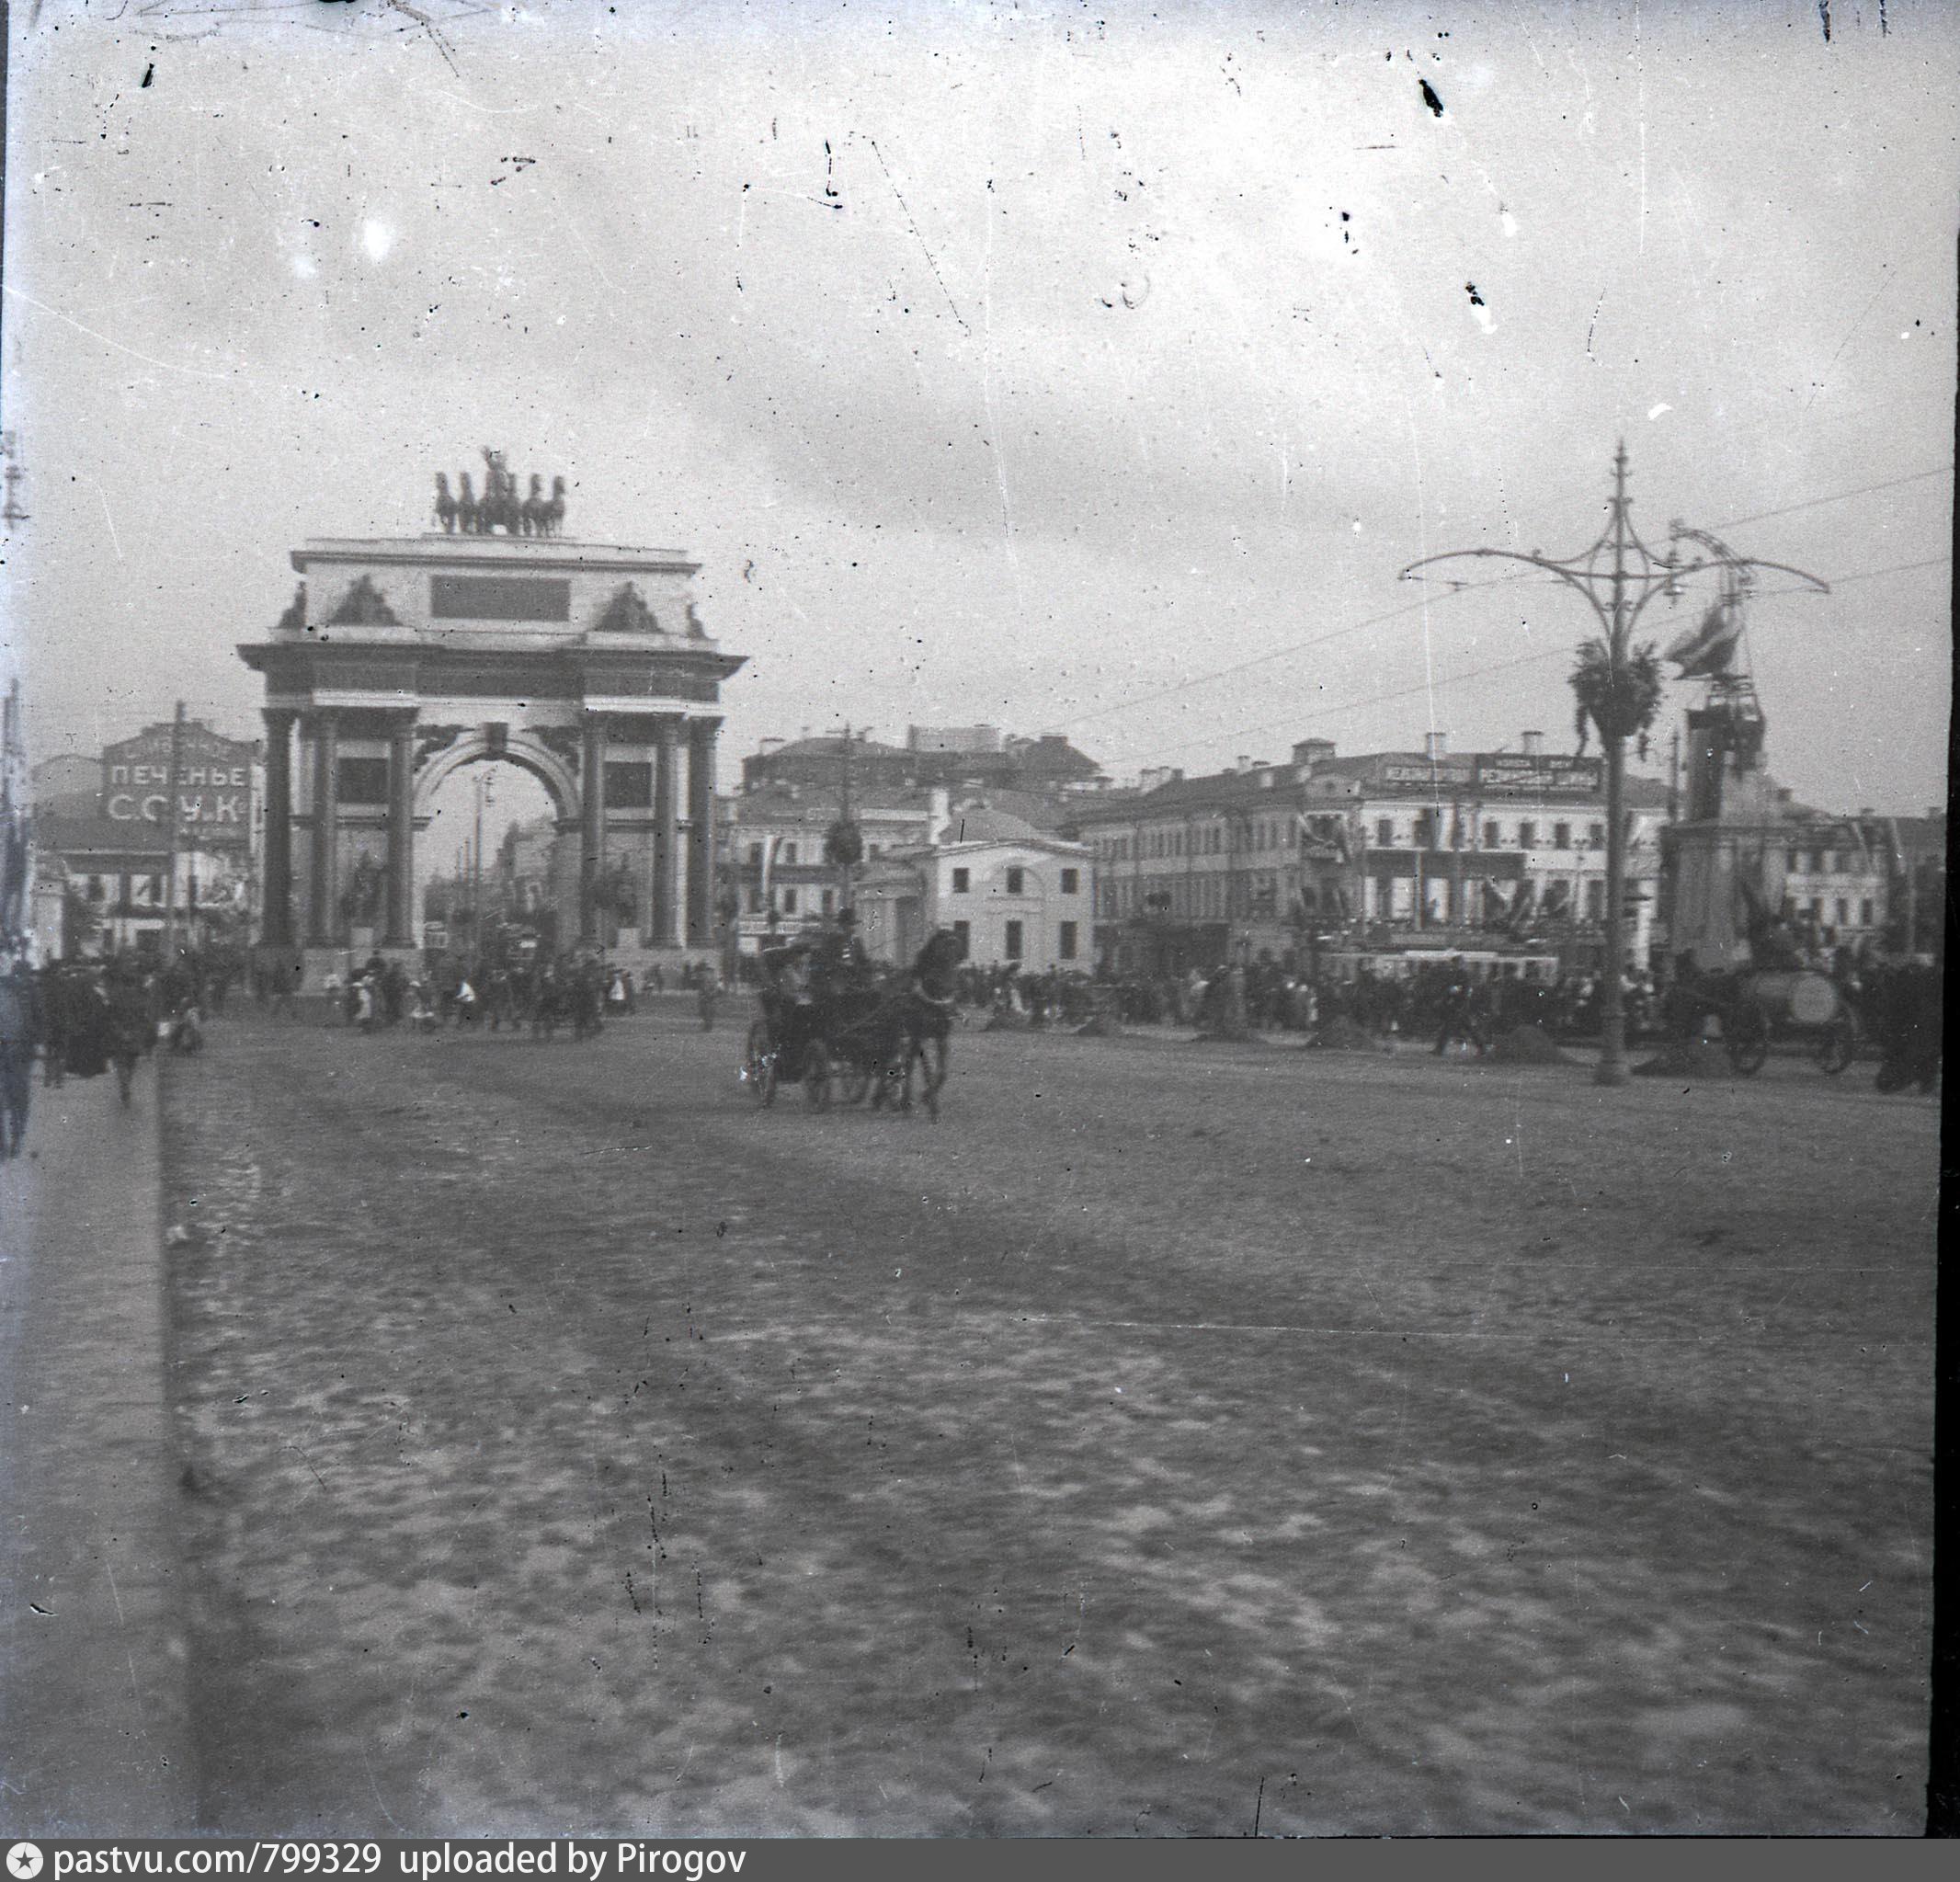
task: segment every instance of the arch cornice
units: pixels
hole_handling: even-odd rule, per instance
[[[521,728],[513,727],[505,741],[494,746],[481,729],[470,731],[433,758],[415,780],[415,811],[418,819],[426,816],[437,793],[455,772],[473,763],[507,761],[524,769],[544,784],[561,826],[578,822],[582,799],[577,778],[553,750]]]

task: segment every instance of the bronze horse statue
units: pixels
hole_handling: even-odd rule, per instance
[[[458,494],[452,496],[446,473],[437,473],[434,514],[444,533],[489,534],[500,529],[511,535],[553,537],[561,533],[565,508],[565,478],[553,477],[549,498],[544,495],[542,476],[531,474],[528,495],[519,496],[517,474],[508,470],[502,452],[483,447],[484,487],[481,498],[475,493],[469,472],[460,473]]]

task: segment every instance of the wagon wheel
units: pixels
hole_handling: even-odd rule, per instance
[[[1761,1070],[1768,1056],[1769,1031],[1767,1017],[1759,1006],[1748,1005],[1738,1009],[1725,1020],[1727,1055],[1736,1073],[1742,1077],[1751,1077]]]
[[[767,1022],[758,1019],[752,1023],[747,1034],[742,1077],[754,1099],[765,1107],[773,1103],[778,1082],[777,1055]]]
[[[826,1049],[821,1041],[812,1040],[805,1050],[803,1081],[806,1101],[813,1109],[824,1111],[828,1109],[832,1095],[832,1080],[830,1062]]]
[[[1850,1066],[1855,1055],[1856,1041],[1855,1029],[1850,1021],[1840,1017],[1829,1024],[1817,1044],[1813,1055],[1819,1069],[1828,1076],[1838,1076]]]
[[[839,1096],[845,1104],[854,1106],[861,1104],[871,1090],[872,1076],[871,1070],[863,1065],[847,1061],[839,1069],[838,1078]]]

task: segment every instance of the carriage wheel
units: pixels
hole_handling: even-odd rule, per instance
[[[820,1041],[812,1041],[806,1050],[803,1073],[803,1085],[806,1101],[815,1110],[825,1111],[829,1108],[832,1093],[831,1067],[827,1051]]]
[[[766,1108],[773,1102],[777,1087],[777,1057],[767,1023],[758,1019],[749,1029],[742,1071],[744,1080],[755,1101]]]
[[[1757,1009],[1744,1009],[1724,1022],[1727,1038],[1726,1050],[1732,1067],[1739,1077],[1751,1077],[1761,1070],[1768,1056],[1769,1032],[1766,1018]]]
[[[1814,1055],[1819,1069],[1828,1076],[1838,1076],[1850,1066],[1855,1054],[1855,1033],[1851,1024],[1841,1020],[1831,1023],[1818,1042]]]

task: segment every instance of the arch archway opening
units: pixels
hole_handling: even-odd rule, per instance
[[[486,757],[461,764],[439,782],[428,797],[416,843],[417,896],[425,936],[465,957],[542,950],[553,953],[576,934],[578,837],[564,826],[551,793],[529,768],[509,759]]]

